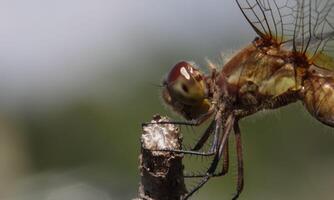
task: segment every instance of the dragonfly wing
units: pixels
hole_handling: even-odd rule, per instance
[[[260,37],[264,39],[273,40],[279,44],[281,44],[292,39],[294,35],[294,31],[297,31],[294,26],[296,19],[296,12],[299,6],[300,2],[297,0],[258,0],[236,0],[239,7],[249,23],[255,31]]]
[[[333,58],[334,54],[334,0],[248,0],[236,0],[240,9],[254,30],[262,39],[269,40],[290,50],[296,52],[306,55],[311,64],[323,69],[334,71],[334,62]]]

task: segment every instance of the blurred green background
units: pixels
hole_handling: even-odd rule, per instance
[[[64,0],[54,1],[31,0],[26,2],[12,0],[1,2],[0,11],[0,193],[0,199],[16,200],[85,199],[130,199],[136,197],[139,179],[138,166],[140,123],[151,119],[152,115],[158,113],[180,119],[161,103],[159,84],[172,65],[181,60],[193,60],[205,71],[205,57],[218,62],[220,53],[228,55],[252,41],[255,35],[233,1],[214,0],[206,1],[156,1],[152,0],[136,1],[99,0],[95,1]],[[311,117],[299,102],[275,111],[266,111],[241,121],[244,148],[245,186],[240,199],[333,199],[334,173],[334,139],[333,130],[321,124]],[[230,145],[232,157],[229,176],[222,178],[213,179],[196,194],[193,199],[229,199],[234,192],[236,177],[236,168],[234,146]],[[191,141],[198,138],[205,125],[192,131],[184,131],[184,139]],[[204,169],[201,160],[191,159],[186,164],[187,170],[197,165]]]

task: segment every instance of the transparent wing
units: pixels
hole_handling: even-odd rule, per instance
[[[243,14],[252,27],[259,36],[264,39],[273,40],[280,44],[293,39],[295,29],[294,25],[296,21],[300,1],[296,0],[241,0],[237,0],[237,3]]]
[[[247,20],[258,35],[264,39],[269,40],[279,45],[283,45],[295,52],[299,52],[307,56],[310,61],[317,67],[334,71],[334,61],[332,57],[334,53],[334,0],[236,0],[237,3]]]
[[[317,0],[312,2],[312,7],[313,5],[312,13],[314,13],[312,17],[311,26],[312,27],[310,39],[310,44],[305,51],[307,55],[315,66],[325,69],[329,70],[334,71],[334,62],[333,58],[334,54],[334,0],[329,0],[323,1]]]

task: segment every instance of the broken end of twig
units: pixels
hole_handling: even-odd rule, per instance
[[[143,127],[143,131],[141,137],[141,153],[139,157],[140,163],[139,170],[140,168],[141,182],[139,188],[139,199],[144,200],[180,200],[187,192],[184,182],[182,159],[184,155],[166,151],[152,151],[159,149],[180,149],[182,145],[182,136],[179,131],[179,128],[173,124],[154,124],[154,123],[163,121],[165,122],[170,120],[166,117],[162,117],[156,114],[151,122],[153,124],[148,124]]]

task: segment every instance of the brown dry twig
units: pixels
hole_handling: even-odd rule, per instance
[[[156,114],[153,118],[152,123],[145,126],[143,126],[143,131],[141,137],[141,153],[139,157],[140,162],[139,171],[140,169],[141,180],[139,188],[139,194],[137,199],[146,200],[180,200],[185,195],[187,191],[184,183],[182,162],[183,154],[179,154],[166,151],[153,151],[151,150],[164,149],[181,149],[182,137],[178,127],[172,124],[153,124],[156,122],[170,120],[166,117],[162,117]]]

